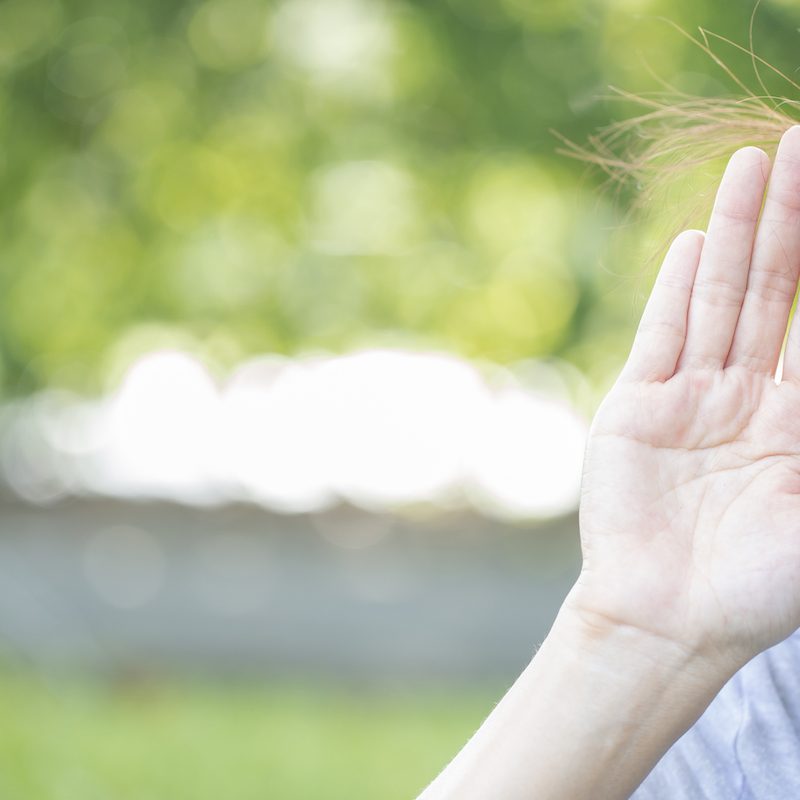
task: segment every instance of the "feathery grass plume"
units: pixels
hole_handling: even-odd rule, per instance
[[[753,25],[757,4],[750,22],[749,46],[745,47],[702,28],[696,38],[670,21],[665,21],[703,51],[734,85],[737,95],[729,97],[706,97],[687,94],[659,79],[662,89],[657,92],[638,94],[610,86],[611,97],[627,101],[640,109],[639,113],[601,129],[582,146],[556,133],[563,146],[557,152],[601,169],[617,192],[627,188],[634,188],[635,196],[631,204],[632,212],[660,207],[668,188],[697,173],[701,168],[727,157],[744,145],[760,146],[772,155],[782,132],[800,121],[800,84],[756,54],[753,48]],[[749,56],[758,90],[754,91],[725,61],[712,46],[721,43]],[[680,227],[684,227],[701,212],[707,213],[711,192],[687,211]],[[764,74],[783,83],[787,96],[777,95],[767,90]]]

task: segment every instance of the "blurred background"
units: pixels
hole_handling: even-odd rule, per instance
[[[686,0],[214,0],[0,0],[0,796],[14,799],[399,798],[414,797],[464,742],[535,651],[579,568],[576,512],[583,447],[590,417],[625,357],[664,237],[684,216],[685,194],[645,217],[628,214],[641,187],[608,188],[603,175],[561,155],[554,131],[576,142],[638,109],[610,96],[610,84],[642,94],[663,86],[714,97],[738,92],[731,78],[669,22],[694,33],[701,25],[745,45],[753,4]],[[758,53],[793,75],[799,19],[792,1],[763,0],[755,19]],[[753,74],[747,55],[719,41],[714,47],[737,72]]]

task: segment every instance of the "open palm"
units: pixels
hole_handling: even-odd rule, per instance
[[[578,584],[579,604],[604,618],[731,658],[739,664],[800,627],[800,322],[790,328],[780,384],[774,379],[800,271],[800,128],[791,128],[781,140],[765,201],[769,157],[754,147],[735,153],[723,178],[706,235],[692,230],[678,237],[668,253],[647,306],[626,367],[595,418],[585,461],[581,518],[584,565]]]

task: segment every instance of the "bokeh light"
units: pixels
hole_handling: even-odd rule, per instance
[[[71,475],[69,490],[127,497],[155,497],[199,504],[249,500],[285,512],[312,512],[342,501],[380,512],[421,504],[474,504],[480,511],[511,518],[541,518],[570,512],[576,504],[586,425],[569,390],[554,392],[548,381],[538,390],[504,370],[500,382],[465,361],[439,354],[369,349],[346,356],[297,359],[265,357],[244,364],[226,381],[218,386],[201,361],[185,352],[166,350],[146,354],[132,365],[114,395],[91,403],[46,394],[7,421],[5,473],[10,484],[31,499],[47,500],[66,474]],[[546,367],[557,374],[558,361]]]

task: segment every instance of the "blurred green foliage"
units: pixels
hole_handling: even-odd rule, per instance
[[[659,16],[692,30],[701,24],[743,43],[753,4],[684,0],[218,0],[166,3],[156,0],[6,0],[0,1],[0,377],[4,393],[27,392],[47,384],[96,392],[129,358],[155,345],[181,345],[224,367],[251,353],[338,350],[366,344],[429,346],[503,362],[555,353],[600,376],[625,350],[636,315],[631,279],[642,269],[631,244],[603,257],[622,212],[598,191],[599,177],[558,155],[551,127],[578,141],[630,108],[601,100],[610,83],[643,92],[658,85],[649,69],[683,89],[711,94],[732,91],[719,68]],[[755,37],[760,51],[789,71],[797,43],[797,13],[791,2],[765,1],[758,12]]]
[[[196,683],[108,686],[95,682],[42,682],[5,671],[0,682],[0,763],[0,797],[30,800],[203,800],[257,800],[285,798],[296,800],[350,800],[357,798],[408,800],[430,782],[492,707],[491,693],[478,690],[438,692],[430,697],[418,691],[411,697],[382,693],[349,693],[340,689],[253,685],[223,686]]]

